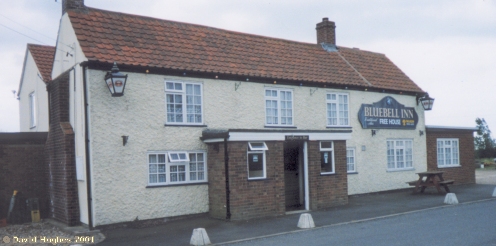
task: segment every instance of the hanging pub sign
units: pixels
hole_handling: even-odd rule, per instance
[[[387,96],[381,100],[372,104],[362,104],[358,113],[358,117],[363,129],[371,128],[378,129],[415,129],[418,122],[418,115],[413,107],[406,107],[398,102],[394,98]]]

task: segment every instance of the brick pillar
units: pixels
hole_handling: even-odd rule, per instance
[[[50,117],[49,124],[50,128],[46,145],[45,150],[46,155],[45,159],[48,164],[49,180],[49,190],[51,202],[50,206],[53,218],[71,226],[79,224],[80,220],[75,161],[75,152],[74,133],[69,122],[69,72],[66,72],[48,84]]]
[[[336,27],[334,22],[328,20],[328,18],[323,18],[322,22],[321,22],[316,25],[317,35],[317,44],[326,43],[336,45],[335,27]]]

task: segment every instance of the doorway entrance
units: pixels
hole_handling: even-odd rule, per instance
[[[303,148],[304,142],[300,141],[286,141],[284,144],[284,165],[285,197],[286,211],[305,210],[305,196],[304,153]]]

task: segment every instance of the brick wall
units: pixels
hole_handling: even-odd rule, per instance
[[[231,219],[237,220],[280,215],[284,214],[286,210],[284,172],[284,141],[265,141],[269,150],[266,153],[266,179],[260,180],[248,180],[247,165],[247,142],[228,142],[229,164],[230,201]],[[309,156],[310,209],[321,209],[348,203],[346,160],[346,141],[334,141],[335,147],[336,174],[320,176],[320,153],[318,141],[310,141],[308,150]],[[208,144],[209,199],[210,217],[226,219],[226,209],[224,155],[224,143]]]
[[[335,174],[327,175],[321,175],[321,166],[320,143],[319,141],[309,141],[308,144],[309,179],[310,197],[310,208],[312,210],[347,204],[348,202],[347,177],[346,152],[346,141],[334,141],[335,169]]]
[[[50,183],[49,190],[52,203],[51,210],[53,218],[71,226],[79,224],[80,218],[79,212],[78,195],[75,165],[75,159],[74,134],[69,122],[69,72],[66,72],[50,83],[48,87],[49,93],[49,100],[50,120],[48,137],[45,152],[46,154],[45,159],[48,164],[49,172],[49,181]]]
[[[224,152],[224,143],[215,143],[213,144],[208,144],[207,164],[208,166],[208,179],[209,184],[208,188],[209,196],[209,212],[211,217],[222,219],[226,219],[226,196],[225,175]]]
[[[9,204],[14,190],[18,190],[16,205],[21,207],[27,198],[39,198],[40,217],[45,218],[49,216],[49,204],[47,166],[44,160],[44,149],[47,133],[45,132],[24,132],[20,133],[0,133],[0,218],[6,218]]]
[[[266,142],[269,149],[266,153],[267,178],[263,180],[248,180],[247,173],[247,142],[228,142],[229,164],[230,198],[231,219],[236,220],[279,215],[285,212],[283,149],[283,142]],[[214,150],[216,144],[209,144],[208,153],[210,214],[212,217],[226,219],[225,183],[224,166],[224,144],[219,144],[219,151]]]
[[[455,184],[468,184],[475,183],[475,160],[474,139],[472,130],[448,129],[426,128],[427,150],[427,160],[428,170],[439,170],[444,172],[443,177],[445,180],[451,179],[455,180]],[[437,138],[455,138],[459,140],[459,149],[460,167],[438,168],[437,163]]]
[[[247,142],[229,142],[229,152],[231,201],[231,209],[232,219],[236,220],[280,215],[285,213],[284,174],[284,169],[283,142],[265,142],[269,150],[266,153],[266,179],[260,180],[248,180],[247,163],[247,150],[248,146]]]

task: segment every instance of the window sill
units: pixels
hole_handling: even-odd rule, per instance
[[[347,174],[349,174],[354,175],[359,173],[355,171],[353,172],[347,172]]]
[[[177,127],[207,127],[207,125],[194,125],[190,124],[192,125],[188,124],[164,124],[164,126]]]
[[[250,182],[251,181],[263,181],[268,179],[266,178],[252,178],[250,179],[250,178],[246,180]]]
[[[268,128],[288,128],[297,129],[297,127],[295,126],[289,126],[279,125],[281,126],[277,125],[266,125],[263,127]]]
[[[409,171],[413,171],[416,169],[412,168],[407,168],[409,169],[387,169],[387,172],[400,172]]]
[[[203,185],[207,184],[208,186],[208,182],[199,182],[197,183],[188,183],[174,184],[170,184],[152,185],[148,185],[144,188],[154,188],[171,187],[184,186],[199,185]]]
[[[352,127],[350,126],[326,126],[326,128],[330,129],[337,128],[352,129]]]
[[[459,168],[463,166],[460,165],[454,165],[450,166],[438,166],[436,167],[442,169],[451,168]]]
[[[335,171],[334,173],[320,173],[320,176],[331,176],[336,175]]]

